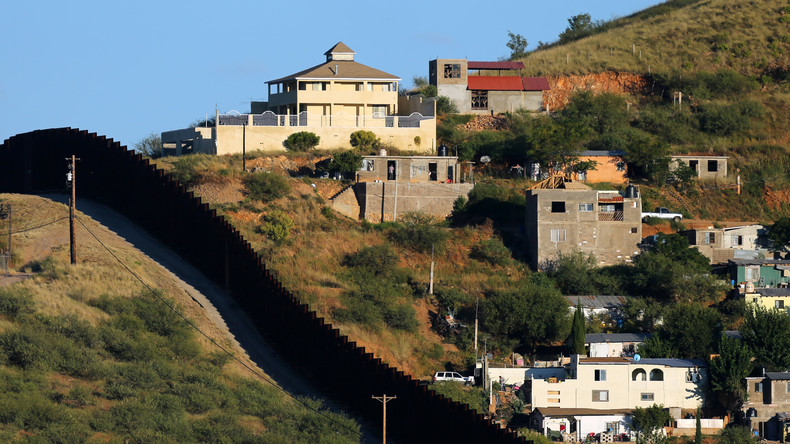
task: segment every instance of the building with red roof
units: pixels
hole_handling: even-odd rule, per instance
[[[524,67],[523,62],[503,61],[491,62],[469,61],[465,59],[437,59],[429,62],[429,82],[437,88],[438,95],[450,98],[461,113],[480,114],[511,112],[521,108],[533,111],[544,111],[543,98],[543,91],[551,89],[545,77],[523,77],[520,72]]]

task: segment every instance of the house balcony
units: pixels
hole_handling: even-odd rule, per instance
[[[611,212],[598,212],[598,221],[624,221],[624,216],[623,211],[615,211]]]

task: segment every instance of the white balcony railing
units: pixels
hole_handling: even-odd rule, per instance
[[[230,112],[226,114],[219,114],[217,122],[219,126],[244,126],[299,127],[337,127],[360,128],[420,128],[422,120],[430,120],[435,118],[430,116],[424,116],[419,113],[413,113],[408,116],[384,116],[377,113],[373,115],[360,116],[340,114],[336,115],[319,115],[302,112],[296,115],[278,115],[269,110],[261,114],[241,114],[237,112]]]

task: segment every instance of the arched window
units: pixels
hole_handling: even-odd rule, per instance
[[[632,373],[632,381],[645,381],[646,379],[646,372],[644,369],[638,368],[639,369],[635,369]]]
[[[655,369],[650,371],[650,380],[653,381],[663,381],[663,371],[659,369]]]

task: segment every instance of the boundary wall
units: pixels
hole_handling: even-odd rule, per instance
[[[58,128],[30,132],[11,137],[0,144],[0,192],[21,193],[39,193],[64,189],[67,159],[73,154],[78,157],[76,180],[79,194],[101,202],[126,216],[175,251],[219,285],[246,311],[255,326],[292,365],[326,389],[326,393],[372,424],[381,424],[380,405],[370,396],[384,394],[397,396],[397,400],[387,405],[388,429],[393,440],[412,443],[430,442],[435,443],[527,443],[512,431],[503,428],[470,409],[467,405],[455,402],[435,393],[426,385],[375,357],[324,320],[281,285],[266,267],[262,258],[231,224],[175,180],[126,147],[106,137],[71,128]]]

